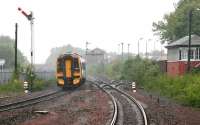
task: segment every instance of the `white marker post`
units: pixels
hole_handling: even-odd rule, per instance
[[[28,82],[26,81],[24,81],[24,90],[25,88],[24,92],[26,93],[30,92],[28,90]]]
[[[134,82],[132,82],[132,87],[134,94],[136,91],[136,83]]]

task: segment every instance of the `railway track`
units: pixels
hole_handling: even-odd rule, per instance
[[[93,79],[89,81],[96,85],[110,96],[111,100],[112,98],[114,113],[113,111],[112,119],[110,123],[110,125],[121,125],[119,124],[128,125],[147,125],[147,119],[146,114],[143,108],[139,102],[138,104],[138,101],[128,94],[123,91],[108,84],[108,82]]]
[[[107,91],[105,90],[107,89],[102,88],[99,84],[93,81],[89,81],[92,83],[97,86],[97,87],[103,91],[111,98],[113,106],[113,110],[112,119],[110,121],[110,125],[115,125],[117,121],[118,109],[117,102],[113,95],[111,94]]]
[[[27,99],[14,102],[2,105],[0,105],[0,112],[3,112],[15,109],[23,108],[29,106],[42,102],[50,100],[56,98],[65,94],[66,93],[61,90],[55,90],[57,91],[49,92],[49,93],[38,96],[31,98]]]

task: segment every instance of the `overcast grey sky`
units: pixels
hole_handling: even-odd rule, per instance
[[[178,0],[1,0],[0,9],[0,14],[1,18],[0,22],[0,35],[8,35],[14,39],[14,25],[17,21],[19,25],[19,48],[30,60],[30,24],[27,20],[17,9],[19,7],[28,12],[33,10],[35,18],[35,24],[34,29],[35,35],[35,63],[44,63],[47,57],[49,56],[51,48],[71,44],[76,47],[85,48],[85,42],[87,41],[91,43],[89,46],[90,49],[97,47],[110,51],[117,52],[119,43],[124,42],[125,44],[125,52],[127,47],[127,43],[131,43],[130,52],[137,53],[137,42],[140,37],[144,37],[144,39],[141,43],[140,50],[145,52],[145,40],[150,38],[153,39],[157,39],[152,32],[152,25],[153,21],[161,20],[164,14],[174,11],[173,3],[177,3]],[[148,49],[149,51],[153,49],[153,42],[151,42]],[[161,46],[157,42],[156,47],[158,48]]]

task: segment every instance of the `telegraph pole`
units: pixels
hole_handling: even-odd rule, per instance
[[[18,70],[17,67],[17,43],[18,29],[18,24],[16,22],[15,27],[15,74],[17,75]]]
[[[192,10],[190,10],[189,13],[189,37],[188,50],[188,57],[187,68],[187,72],[190,72],[190,60],[191,46],[191,37],[192,23]]]
[[[160,43],[161,56],[161,60],[163,56],[162,44]]]

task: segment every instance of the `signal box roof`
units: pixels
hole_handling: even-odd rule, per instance
[[[189,36],[186,36],[182,38],[167,45],[166,48],[170,48],[183,47],[187,47],[189,42]],[[197,35],[191,35],[191,46],[194,47],[200,47],[200,37]]]

